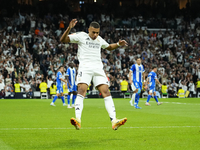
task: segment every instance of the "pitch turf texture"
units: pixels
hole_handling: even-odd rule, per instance
[[[81,130],[76,130],[70,123],[70,118],[75,116],[74,113],[74,109],[67,109],[67,107],[62,106],[61,99],[56,101],[56,107],[50,106],[51,100],[30,99],[16,100],[0,100],[0,150],[68,150],[72,149],[85,150],[123,150],[127,149],[134,150],[172,150],[200,150],[200,99],[190,98],[192,99],[161,99],[159,100],[165,103],[158,107],[153,99],[150,100],[151,106],[145,106],[145,100],[141,98],[140,102],[141,110],[135,109],[129,105],[129,99],[114,99],[118,119],[119,118],[127,117],[128,121],[116,131],[112,130],[110,121],[107,112],[105,108],[103,99],[85,99],[82,117],[82,126]]]

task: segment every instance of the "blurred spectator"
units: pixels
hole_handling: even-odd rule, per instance
[[[200,81],[198,77],[196,84],[196,87],[197,91],[196,89],[197,95],[198,98],[198,93],[200,93]]]
[[[0,99],[4,99],[5,97],[5,90],[3,89],[1,89],[0,94]]]
[[[28,81],[26,81],[26,83],[24,85],[24,89],[26,93],[30,91],[31,87]]]
[[[3,90],[5,90],[5,86],[4,81],[3,83],[1,78],[0,80],[0,91]]]
[[[105,70],[110,79],[110,90],[120,91],[120,83],[123,76],[127,77],[130,66],[135,62],[135,57],[141,57],[146,71],[148,73],[152,65],[158,65],[158,71],[157,75],[160,82],[165,83],[169,86],[169,91],[177,93],[177,89],[180,85],[184,90],[188,89],[195,93],[196,89],[186,82],[193,80],[193,84],[197,82],[197,78],[200,78],[200,52],[199,54],[200,46],[199,37],[200,33],[199,18],[190,18],[195,21],[189,21],[183,17],[186,10],[177,11],[177,8],[171,9],[174,13],[170,17],[167,12],[164,20],[162,15],[158,17],[157,14],[151,11],[151,5],[145,4],[147,13],[142,14],[139,9],[134,9],[138,15],[131,15],[124,19],[120,17],[116,19],[116,14],[110,14],[100,11],[98,15],[91,12],[85,17],[83,15],[77,16],[78,20],[77,26],[70,32],[86,31],[89,23],[94,20],[100,22],[101,26],[101,35],[107,42],[111,43],[116,42],[120,39],[126,39],[129,44],[127,47],[120,47],[114,51],[102,50],[102,61]],[[48,89],[53,81],[56,79],[56,72],[58,67],[63,64],[67,64],[71,61],[75,62],[76,67],[78,67],[78,61],[77,56],[78,46],[75,44],[64,44],[59,41],[60,37],[67,27],[72,16],[60,14],[45,14],[38,15],[19,12],[19,13],[6,19],[7,27],[1,31],[0,41],[0,79],[2,79],[2,83],[14,85],[16,80],[19,80],[23,92],[24,85],[27,81],[31,82],[31,87],[32,91],[38,90],[42,79],[46,79],[48,84]],[[150,28],[163,28],[163,30],[155,31],[151,31]],[[172,3],[170,7],[167,3],[165,9],[173,7]],[[141,8],[143,2],[134,8]],[[118,10],[117,12],[122,10],[123,4]],[[179,14],[174,18],[176,13]],[[144,30],[141,26],[145,26]],[[24,25],[27,24],[28,28]]]
[[[191,80],[188,86],[189,88],[190,93],[189,97],[194,97],[195,87],[195,86],[192,80]]]
[[[123,81],[121,81],[120,86],[121,93],[122,92],[124,93],[128,91],[128,83],[125,77],[123,75]]]
[[[20,93],[21,92],[20,85],[17,80],[16,83],[14,85],[14,92],[16,93]]]
[[[47,91],[47,84],[44,79],[40,84],[39,86],[41,94],[42,93],[46,93]]]

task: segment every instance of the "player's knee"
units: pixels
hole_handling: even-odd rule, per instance
[[[85,96],[87,88],[86,91],[84,88],[80,87],[78,90],[78,94],[83,95],[81,96]]]
[[[138,89],[137,88],[134,92],[134,93],[138,93]]]
[[[102,96],[105,97],[111,96],[111,95],[108,89],[106,89],[102,91]]]

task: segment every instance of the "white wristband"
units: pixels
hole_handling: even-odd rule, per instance
[[[146,80],[143,81],[146,82]]]
[[[119,42],[115,43],[119,46],[120,46]]]

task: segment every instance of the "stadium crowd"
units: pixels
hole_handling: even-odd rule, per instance
[[[166,31],[160,30],[156,32],[149,31],[148,28],[141,28],[137,22],[144,21],[141,16],[134,17],[129,20],[122,20],[122,28],[115,28],[115,24],[120,23],[113,19],[112,15],[106,14],[101,14],[99,18],[88,13],[87,18],[77,17],[78,23],[72,32],[87,31],[87,23],[95,20],[101,23],[101,30],[100,35],[109,43],[117,42],[120,39],[124,39],[129,43],[129,47],[121,47],[113,51],[102,50],[102,60],[105,72],[110,82],[110,91],[120,91],[120,84],[123,80],[128,79],[128,75],[131,65],[135,63],[137,57],[140,57],[145,68],[146,76],[151,70],[152,66],[156,65],[158,68],[157,76],[161,83],[168,85],[168,92],[171,97],[175,97],[179,88],[190,91],[190,96],[195,97],[197,93],[196,83],[200,77],[200,43],[199,39],[200,33],[200,17],[190,21],[185,20],[182,16],[175,17],[173,20],[167,20],[164,22],[170,24]],[[19,82],[21,90],[26,92],[35,91],[40,91],[39,86],[41,82],[45,80],[49,88],[56,78],[56,71],[60,65],[64,65],[66,70],[69,63],[73,62],[77,70],[78,65],[77,52],[78,48],[76,44],[64,44],[59,41],[60,37],[67,27],[71,19],[70,16],[61,14],[57,15],[47,14],[43,18],[37,17],[33,14],[20,13],[20,11],[11,18],[5,18],[6,22],[8,26],[0,32],[0,91],[1,89],[0,98],[3,92],[14,92],[14,83]],[[145,23],[151,23],[151,21],[146,20]],[[161,91],[159,87],[157,85],[157,91]],[[129,85],[128,90],[132,90]],[[152,28],[155,26],[151,24]]]

